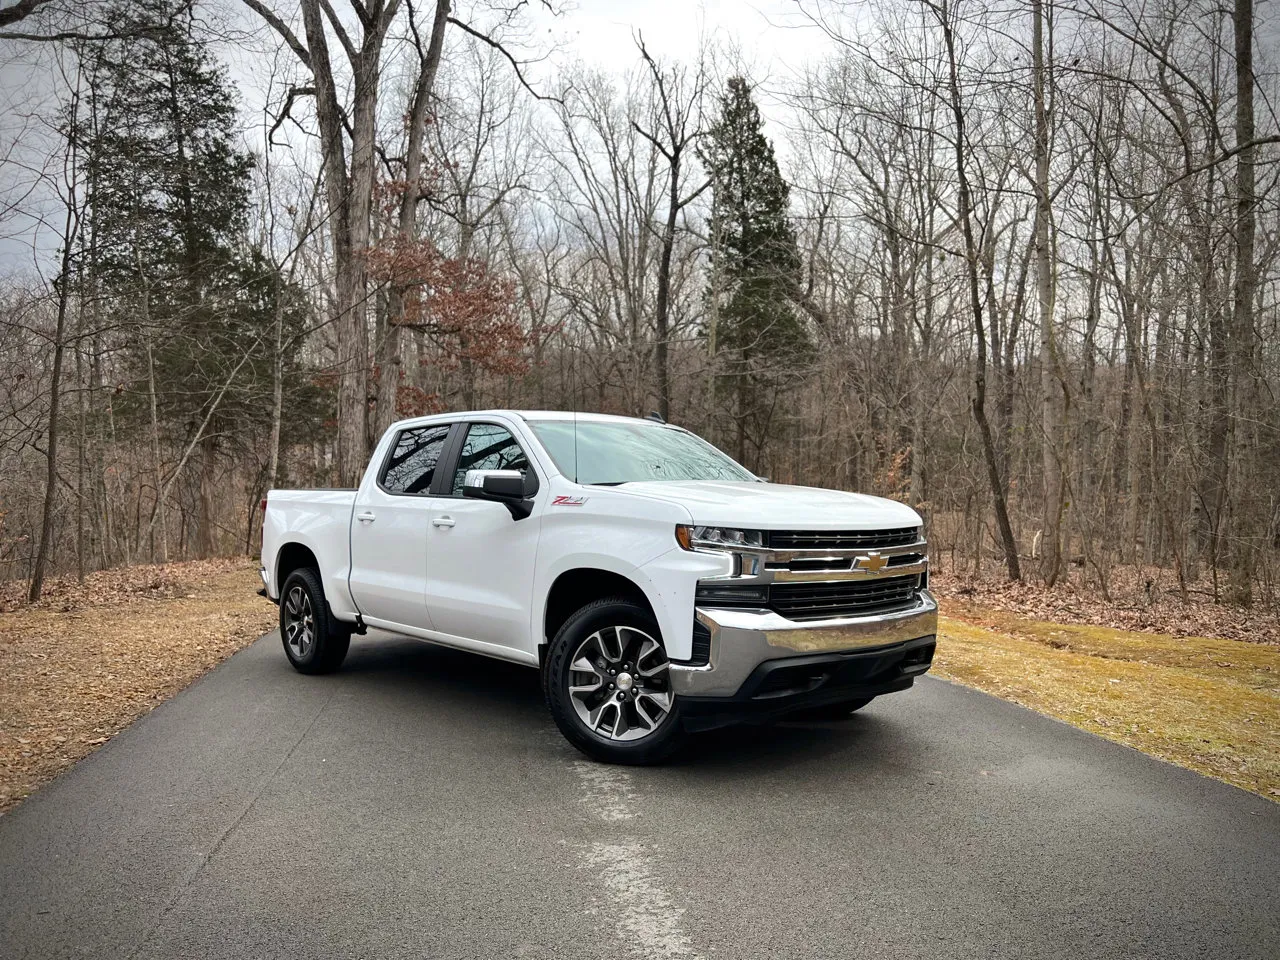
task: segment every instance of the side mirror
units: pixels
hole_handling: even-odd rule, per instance
[[[471,469],[467,471],[464,482],[463,497],[499,502],[506,506],[514,520],[520,520],[530,515],[533,505],[532,497],[537,492],[537,480],[532,471]]]

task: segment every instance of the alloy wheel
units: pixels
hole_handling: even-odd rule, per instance
[[[595,631],[581,643],[571,659],[568,691],[578,718],[594,733],[614,741],[636,741],[653,734],[670,716],[674,699],[670,684],[667,658],[661,644],[642,630],[628,626],[614,626]]]
[[[306,657],[315,642],[315,632],[313,611],[309,594],[300,586],[295,586],[288,592],[285,603],[285,641],[290,651],[296,659],[300,660]]]

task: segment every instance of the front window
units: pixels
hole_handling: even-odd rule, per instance
[[[656,423],[609,421],[548,420],[531,422],[530,426],[561,472],[567,477],[583,484],[618,484],[635,481],[682,481],[695,480],[756,481],[756,477],[706,441],[682,429]]]
[[[492,470],[529,470],[529,464],[524,452],[507,429],[498,425],[485,423],[474,423],[469,426],[466,439],[461,451],[453,479],[452,496],[462,497],[466,472],[471,469]]]

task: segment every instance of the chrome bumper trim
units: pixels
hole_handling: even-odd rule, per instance
[[[765,661],[823,653],[845,652],[890,645],[937,633],[937,603],[927,591],[922,591],[914,608],[889,614],[800,622],[792,621],[771,610],[741,610],[697,608],[694,615],[711,633],[710,663],[701,667],[671,662],[669,670],[672,689],[678,695],[705,697],[734,696],[755,668]]]

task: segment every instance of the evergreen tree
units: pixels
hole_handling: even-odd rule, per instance
[[[85,146],[89,230],[84,261],[87,283],[129,336],[123,340],[128,378],[118,404],[123,420],[148,436],[155,460],[155,486],[167,484],[180,463],[159,464],[161,442],[181,454],[195,441],[194,474],[198,469],[196,551],[203,556],[216,551],[213,493],[218,455],[262,436],[271,409],[274,333],[278,312],[286,323],[287,342],[294,342],[305,321],[304,300],[247,241],[252,158],[236,145],[236,104],[225,73],[193,31],[191,3],[180,0],[135,0],[117,4],[112,13],[119,38],[93,47],[88,61],[93,91],[81,139]]]
[[[789,187],[779,171],[772,144],[763,134],[763,121],[746,80],[732,77],[720,99],[719,117],[704,140],[699,154],[713,183],[710,307],[715,320],[715,349],[722,352],[736,399],[737,456],[752,460],[764,443],[772,424],[773,395],[793,379],[814,354],[807,330],[797,314],[794,300],[799,282],[800,262],[795,233],[788,216]]]

